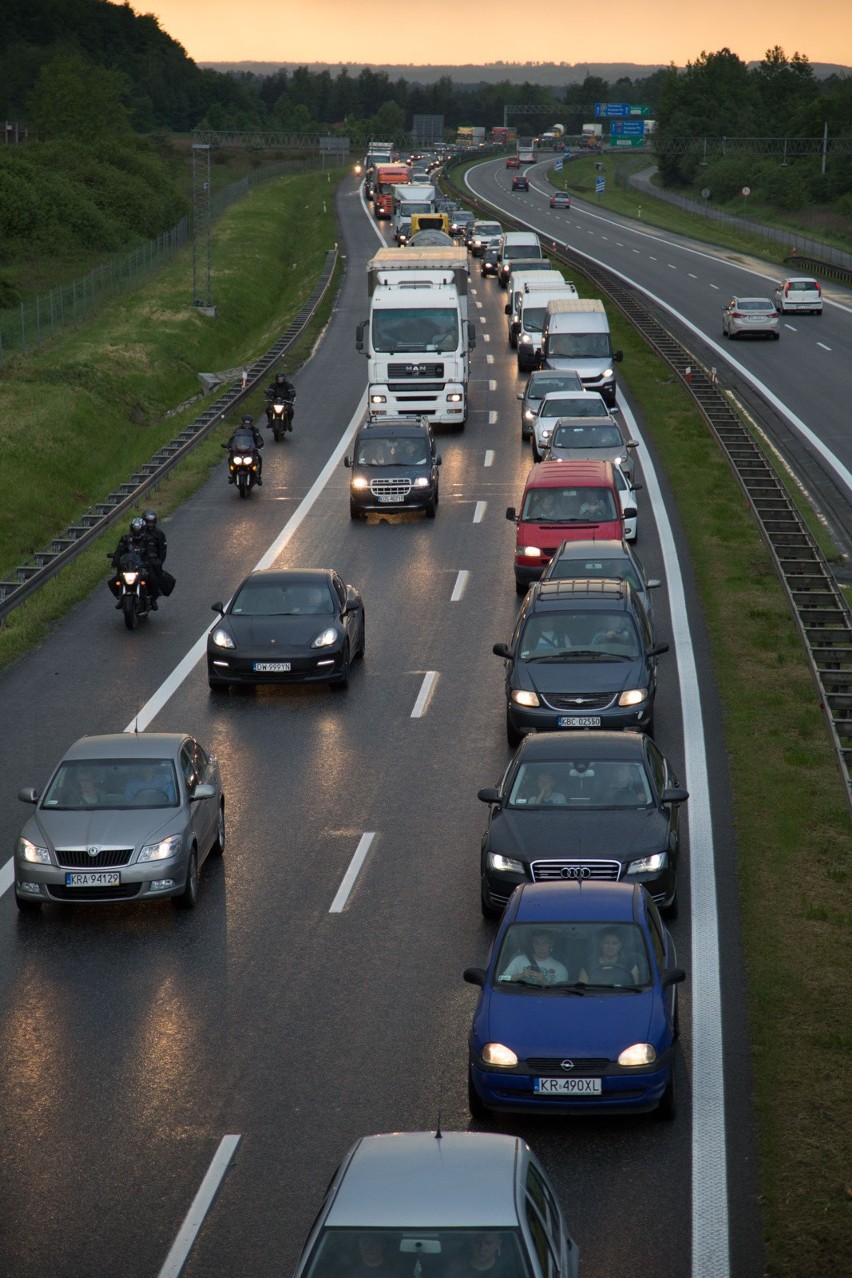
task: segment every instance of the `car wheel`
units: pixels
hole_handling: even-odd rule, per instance
[[[337,690],[345,691],[349,687],[350,664],[350,651],[347,643],[343,653],[343,670],[341,675],[336,679],[332,685]]]
[[[471,1071],[469,1069],[468,1078],[468,1106],[472,1118],[478,1121],[487,1121],[491,1115],[490,1109],[484,1105],[475,1088],[472,1077]]]
[[[359,508],[355,502],[350,499],[350,518],[353,520],[361,520],[365,518],[365,513]]]
[[[217,821],[217,829],[213,845],[211,849],[212,854],[220,856],[224,853],[226,836],[224,801],[221,801],[219,807]]]
[[[675,889],[675,893],[671,901],[661,912],[667,919],[672,920],[677,919],[679,911],[679,905],[677,893],[677,889]]]
[[[507,742],[510,747],[514,749],[519,745],[522,739],[522,735],[512,725],[508,709],[507,708],[506,723],[506,730]]]
[[[675,1062],[673,1058],[671,1067],[669,1081],[662,1098],[655,1112],[655,1117],[662,1121],[671,1121],[676,1117],[677,1109],[675,1070]]]
[[[18,910],[24,914],[34,914],[41,911],[42,901],[38,900],[22,898],[16,894],[15,899]]]
[[[437,503],[437,499],[433,497],[424,508],[426,517],[429,519],[434,519],[436,515]]]
[[[174,904],[178,909],[191,910],[195,908],[198,898],[198,865],[197,850],[194,846],[190,852],[185,885],[181,894],[172,898]]]
[[[210,679],[208,680],[210,691],[213,693],[222,693],[227,691],[230,685],[226,682],[215,679]]]
[[[538,463],[543,459],[538,448],[536,439],[533,433],[532,440],[532,454],[534,462]]]
[[[772,338],[777,341],[780,339],[780,332],[775,332],[771,334]]]
[[[516,578],[515,585],[516,591],[516,595],[522,597],[526,594],[527,590],[527,586]]]

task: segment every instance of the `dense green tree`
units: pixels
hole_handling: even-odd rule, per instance
[[[109,134],[122,134],[130,131],[129,115],[124,100],[130,88],[129,80],[121,73],[92,65],[78,54],[56,56],[42,67],[27,101],[28,114],[42,139],[69,137],[85,140]]]

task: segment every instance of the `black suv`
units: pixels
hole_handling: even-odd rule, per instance
[[[350,515],[352,519],[364,519],[368,511],[424,510],[428,518],[434,518],[439,499],[438,467],[441,463],[430,426],[426,417],[368,417],[357,430],[352,454],[344,458],[344,465],[352,471],[350,486]]]
[[[668,643],[656,643],[644,607],[628,581],[614,579],[579,578],[536,582],[528,591],[519,613],[510,645],[494,644],[493,652],[506,660],[507,740],[513,748],[529,732],[569,729],[636,729],[652,732],[657,657],[669,649]]]

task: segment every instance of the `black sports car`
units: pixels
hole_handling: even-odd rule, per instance
[[[255,571],[245,578],[226,607],[219,601],[211,606],[221,617],[209,633],[207,647],[208,678],[211,690],[220,690],[231,684],[275,683],[280,684],[325,682],[345,688],[348,684],[351,661],[364,654],[365,640],[364,606],[359,592],[331,569]]]

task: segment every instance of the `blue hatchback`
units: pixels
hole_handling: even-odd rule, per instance
[[[467,968],[464,979],[482,988],[469,1037],[469,1103],[473,1118],[486,1119],[491,1112],[531,1111],[562,1113],[655,1111],[662,1119],[675,1117],[674,1047],[678,1029],[676,985],[685,979],[685,971],[677,966],[674,943],[646,889],[641,884],[572,882],[522,885],[511,895],[486,968]]]

